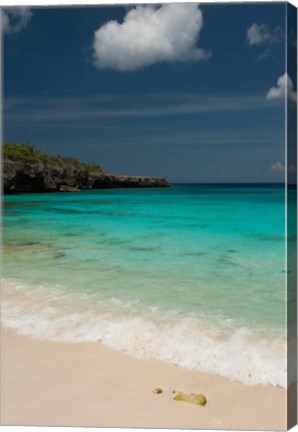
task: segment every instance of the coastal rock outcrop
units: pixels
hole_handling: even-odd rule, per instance
[[[86,169],[81,169],[69,166],[57,166],[40,162],[29,162],[6,160],[4,158],[2,169],[3,181],[4,194],[15,193],[67,191],[76,191],[86,189],[125,188],[167,187],[169,184],[166,179],[158,177],[132,176],[117,175],[104,172],[91,172]]]
[[[109,188],[135,188],[158,187],[166,187],[170,185],[167,180],[161,177],[137,176],[130,176],[118,175],[107,173],[90,173],[89,176],[90,183],[90,187],[94,189]]]

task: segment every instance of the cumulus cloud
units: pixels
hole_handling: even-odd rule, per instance
[[[280,27],[278,26],[271,31],[268,26],[264,24],[253,23],[247,30],[247,41],[250,46],[257,45],[266,44],[270,44],[275,43],[281,40],[282,36],[282,32]]]
[[[11,8],[1,9],[1,26],[2,32],[8,34],[12,34],[17,33],[25,28],[29,21],[32,15],[32,13],[28,7],[13,7]]]
[[[287,94],[287,97],[288,101],[296,102],[297,98],[297,94],[294,90],[293,82],[292,81],[287,74],[286,72],[285,74],[279,77],[277,81],[277,86],[275,87],[271,87],[268,92],[266,96],[266,99],[270,101],[273,100],[277,100],[281,99],[284,100]]]
[[[284,171],[284,165],[279,161],[278,161],[272,165],[271,166],[271,170],[277,173],[280,173]]]
[[[203,26],[203,15],[197,4],[190,3],[186,4],[173,4],[165,4],[160,7],[139,5],[128,11],[122,24],[115,21],[110,21],[98,29],[94,34],[93,48],[95,66],[99,68],[111,68],[126,71],[136,70],[160,62],[178,61],[183,62],[195,62],[208,59],[211,53],[196,47],[199,34]]]

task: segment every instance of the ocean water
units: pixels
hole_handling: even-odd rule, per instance
[[[93,190],[76,193],[29,194],[5,196],[3,210],[3,262],[2,321],[3,325],[38,338],[63,341],[98,341],[137,358],[158,358],[184,367],[224,376],[249,384],[260,383],[284,387],[286,382],[285,243],[285,191],[280,187],[205,185],[175,185],[164,189]]]

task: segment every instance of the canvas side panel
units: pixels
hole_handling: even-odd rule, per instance
[[[287,73],[289,77],[288,83],[287,112],[287,140],[286,144],[287,148],[287,204],[287,261],[288,265],[287,272],[287,308],[288,346],[288,391],[287,418],[288,428],[293,427],[297,422],[297,9],[293,6],[287,3],[287,12],[286,16],[287,24],[287,32],[286,36],[287,50]]]

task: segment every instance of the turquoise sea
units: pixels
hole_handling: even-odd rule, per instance
[[[174,185],[169,188],[153,189],[125,189],[95,190],[73,193],[29,194],[5,196],[3,208],[3,269],[2,316],[3,325],[38,338],[68,341],[98,341],[139,358],[157,358],[189,368],[229,377],[247,383],[260,383],[285,386],[286,373],[285,314],[285,189],[277,186]]]

